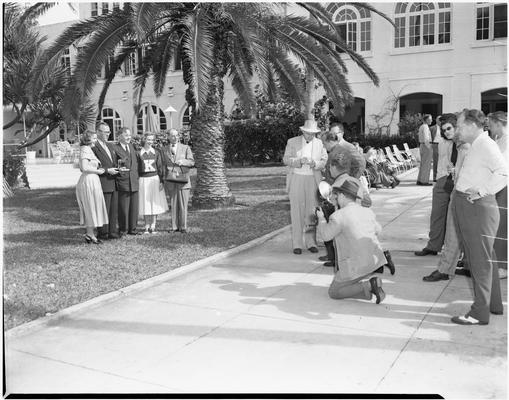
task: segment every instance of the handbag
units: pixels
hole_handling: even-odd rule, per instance
[[[175,164],[174,164],[171,170],[167,170],[165,180],[169,182],[185,184],[188,183],[188,178],[184,173],[183,168],[180,166],[176,166],[181,169],[179,170],[181,171],[175,170]]]

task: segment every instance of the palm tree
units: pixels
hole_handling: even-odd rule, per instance
[[[308,76],[314,76],[321,82],[335,105],[335,112],[341,114],[353,98],[345,77],[347,70],[338,49],[349,55],[366,73],[374,83],[378,84],[378,77],[361,56],[355,53],[341,37],[328,12],[319,3],[298,3],[293,6],[307,10],[312,18],[285,15],[282,3],[169,3],[125,3],[124,8],[77,23],[65,30],[46,52],[36,69],[42,72],[46,65],[72,44],[80,40],[83,50],[79,55],[65,102],[71,114],[78,109],[79,104],[90,95],[100,71],[105,65],[109,67],[98,108],[100,113],[105,95],[117,71],[129,55],[142,49],[143,55],[135,81],[135,104],[139,105],[144,88],[151,76],[156,96],[161,95],[168,70],[177,48],[181,49],[183,64],[183,78],[188,87],[186,99],[193,108],[191,130],[198,173],[197,182],[193,197],[193,205],[203,207],[214,207],[232,204],[234,199],[227,182],[223,155],[224,131],[223,81],[228,76],[246,111],[253,108],[255,101],[251,85],[254,75],[258,77],[262,91],[272,98],[280,86],[297,102],[309,110],[312,106],[306,96],[306,87],[299,69],[304,65]],[[355,3],[383,16],[366,3]],[[36,4],[29,11],[33,14],[41,4]]]

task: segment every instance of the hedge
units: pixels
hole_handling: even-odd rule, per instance
[[[299,128],[304,122],[304,116],[293,120],[277,119],[262,120],[258,119],[233,121],[225,125],[225,162],[229,164],[240,164],[244,165],[266,163],[282,162],[287,139],[301,134]],[[402,135],[362,135],[356,136],[345,134],[345,139],[351,142],[358,141],[361,147],[370,146],[377,148],[381,148],[395,144],[402,150],[405,142],[412,148],[419,145],[415,134],[410,132]]]

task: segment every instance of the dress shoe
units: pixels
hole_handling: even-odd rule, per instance
[[[395,266],[392,260],[392,258],[390,253],[388,250],[384,251],[384,255],[387,261],[388,262],[384,265],[389,268],[391,275],[394,275],[395,273]]]
[[[318,253],[318,251],[317,247],[313,246],[308,249],[311,253]]]
[[[369,279],[369,281],[371,288],[371,293],[375,294],[376,300],[376,304],[380,304],[384,299],[385,297],[385,293],[382,288],[382,283],[380,278],[378,277],[373,277]]]
[[[498,315],[503,315],[503,311],[490,311],[491,314]]]
[[[429,249],[425,247],[421,251],[417,251],[413,253],[417,256],[435,255],[439,254],[435,251]]]
[[[127,234],[130,235],[138,235],[143,234],[139,232],[134,230],[135,231],[128,231]]]
[[[379,273],[383,274],[384,270],[384,266],[382,266],[377,269],[372,272],[374,273]]]
[[[428,183],[430,182],[426,183],[417,181],[417,183],[416,184],[420,186],[432,186],[432,183]]]
[[[451,318],[451,321],[456,324],[463,325],[488,325],[488,322],[483,322],[476,319],[467,314],[468,315],[462,316],[455,316]]]
[[[294,250],[293,248],[293,253],[297,255],[298,255],[302,254],[302,250],[299,248],[295,248]]]
[[[430,282],[434,282],[442,280],[449,280],[449,275],[447,274],[442,273],[437,270],[434,270],[430,275],[423,277],[423,281]]]
[[[188,232],[187,231],[186,229],[180,229],[180,232],[184,234]]]
[[[456,268],[455,273],[455,275],[459,275],[469,277],[471,277],[471,273],[469,269],[463,268]]]
[[[112,240],[119,239],[120,237],[120,235],[115,233],[110,233],[108,236],[109,239]]]
[[[177,229],[169,229],[168,231],[169,233],[178,232],[181,230]]]
[[[335,263],[332,261],[328,261],[324,263],[323,266],[328,267],[334,267]]]
[[[319,261],[325,261],[323,262],[327,261],[330,261],[328,256],[324,255],[326,256],[322,256],[318,257]]]
[[[101,244],[102,242],[101,240],[94,237],[90,236],[87,234],[84,235],[84,236],[86,243],[91,244]]]

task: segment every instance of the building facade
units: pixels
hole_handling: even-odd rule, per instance
[[[479,108],[486,112],[507,109],[507,3],[452,2],[448,3],[374,3],[377,9],[389,16],[395,23],[395,27],[379,16],[349,3],[328,3],[328,9],[347,43],[365,59],[379,77],[380,83],[377,88],[362,70],[345,53],[345,61],[348,67],[348,78],[356,102],[348,110],[343,120],[354,131],[361,133],[376,132],[378,125],[387,125],[383,133],[397,134],[397,123],[405,113],[429,113],[435,116],[445,112],[454,112],[466,108]],[[183,82],[180,61],[177,56],[167,78],[165,92],[158,98],[154,95],[150,81],[146,86],[140,113],[134,116],[133,97],[133,82],[140,54],[134,54],[123,66],[110,86],[101,114],[104,121],[109,124],[112,132],[110,139],[115,141],[118,128],[126,126],[136,133],[146,131],[147,115],[151,109],[161,130],[174,127],[179,129],[189,124],[189,108],[185,100],[186,87]],[[118,3],[101,2],[97,3],[79,3],[79,18],[84,19],[109,12],[122,4]],[[38,156],[48,156],[48,143],[57,140],[72,140],[72,133],[63,124],[58,131],[51,134],[47,141],[37,147]],[[70,23],[41,26],[41,33],[48,37],[47,44],[51,43]],[[230,112],[234,106],[236,96],[230,85],[225,84],[225,111]],[[72,45],[61,60],[71,68],[80,49]],[[105,79],[99,79],[92,95],[93,100],[98,98]],[[291,4],[285,11],[292,15]],[[316,92],[316,100],[324,94]]]

